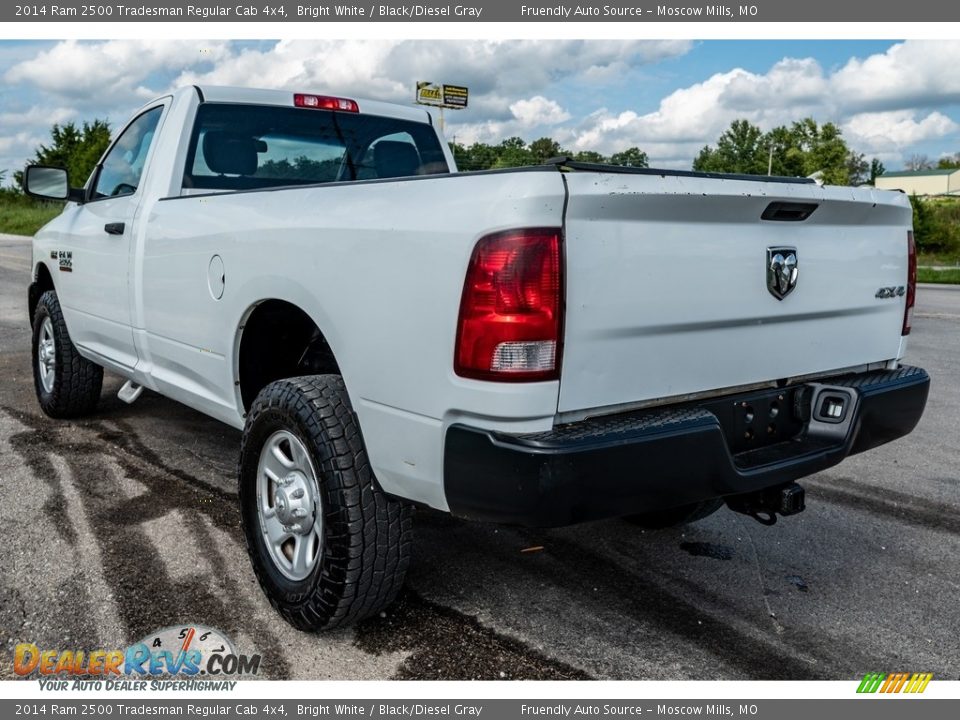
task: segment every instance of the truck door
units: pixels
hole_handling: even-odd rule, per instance
[[[69,234],[60,252],[70,252],[71,272],[60,279],[60,297],[75,344],[123,367],[133,368],[137,360],[132,334],[129,295],[129,266],[135,218],[141,199],[138,189],[163,110],[162,104],[145,111],[132,120],[113,143],[96,171],[85,203],[78,208]]]

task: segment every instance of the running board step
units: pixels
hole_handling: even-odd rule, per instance
[[[143,391],[143,386],[128,380],[121,388],[118,392],[118,398],[128,404],[134,403],[139,397]]]

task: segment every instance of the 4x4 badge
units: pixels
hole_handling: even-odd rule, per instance
[[[780,301],[785,297],[795,288],[798,277],[798,260],[796,248],[790,247],[767,247],[767,287],[769,292]]]

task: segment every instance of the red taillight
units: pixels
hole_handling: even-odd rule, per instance
[[[917,278],[917,261],[916,248],[913,231],[908,231],[907,235],[908,253],[908,271],[904,317],[902,331],[902,335],[908,335],[911,330],[913,310],[915,302]]]
[[[299,94],[294,94],[294,105],[298,107],[330,110],[359,113],[359,108],[356,101],[349,99],[327,96],[323,96],[308,94]]]
[[[455,354],[455,372],[462,377],[501,381],[537,381],[558,379],[560,363],[563,301],[561,231],[552,227],[509,231],[490,235],[479,240],[474,249],[467,272],[460,309]]]

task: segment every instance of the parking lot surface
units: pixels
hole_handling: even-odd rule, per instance
[[[429,511],[417,512],[414,559],[403,596],[384,615],[347,630],[319,635],[294,631],[273,612],[253,578],[240,531],[234,478],[240,433],[148,391],[131,407],[115,399],[121,381],[110,375],[96,416],[64,423],[43,416],[34,399],[26,302],[31,246],[23,238],[0,237],[0,558],[0,678],[12,678],[13,647],[21,641],[51,648],[121,648],[160,627],[193,622],[219,628],[245,653],[262,653],[261,676],[277,679],[577,679],[852,679],[872,672],[933,672],[936,679],[960,679],[960,368],[960,288],[921,286],[907,362],[927,368],[933,379],[926,414],[914,434],[801,482],[807,489],[807,511],[767,528],[725,509],[698,524],[646,533],[620,520],[545,531],[471,524]]]

